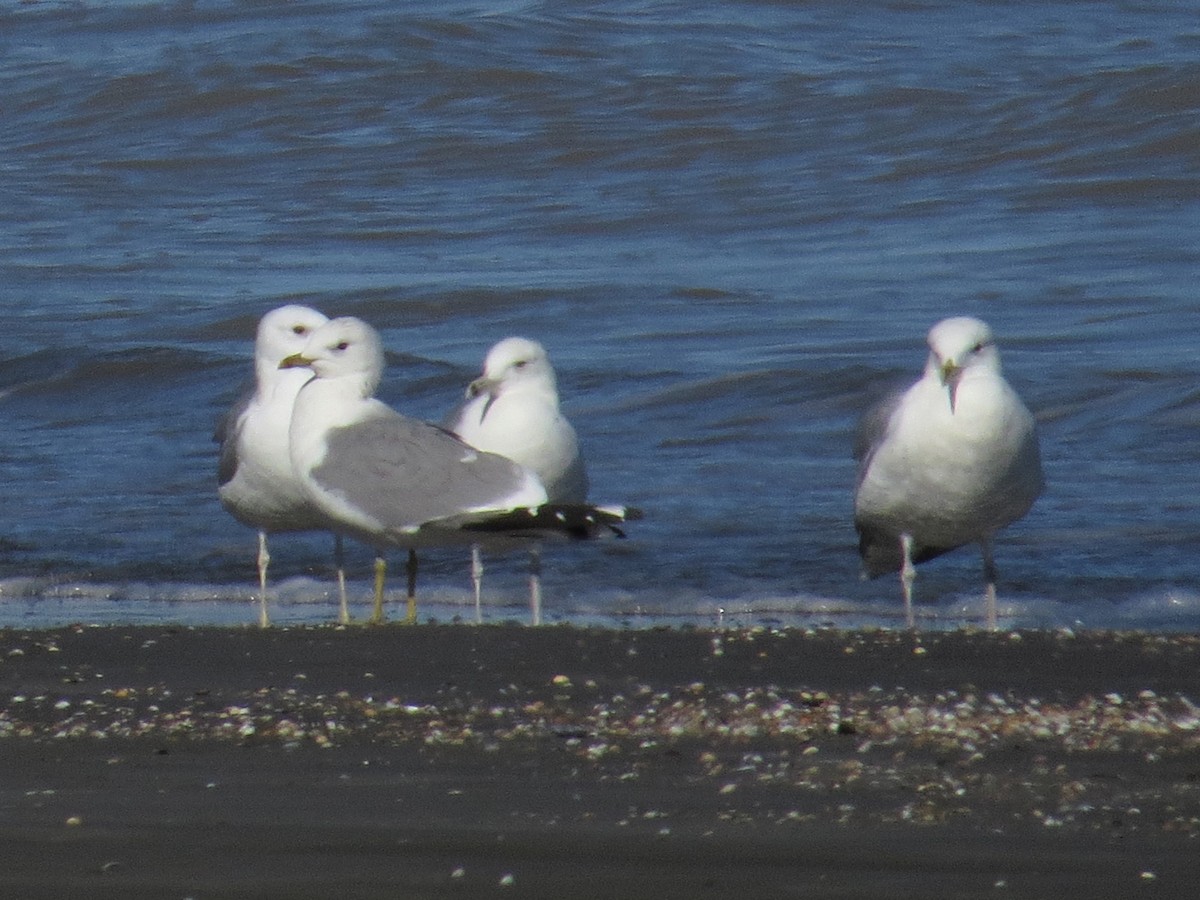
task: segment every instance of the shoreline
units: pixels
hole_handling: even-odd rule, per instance
[[[815,897],[1129,896],[1151,889],[1163,896],[1186,894],[1200,873],[1200,636],[1104,632],[872,632],[483,626],[218,628],[146,625],[0,630],[0,749],[6,762],[0,886],[13,895],[145,897],[340,896],[609,896],[716,897],[794,892]]]

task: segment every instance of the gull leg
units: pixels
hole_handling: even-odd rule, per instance
[[[375,625],[383,624],[384,619],[384,591],[387,563],[383,555],[377,555],[374,562],[374,602],[372,614],[369,623]]]
[[[542,620],[541,567],[540,547],[535,543],[530,550],[530,573],[529,577],[530,593],[531,625],[540,627]]]
[[[985,583],[985,624],[988,629],[994,631],[998,630],[997,615],[997,600],[995,583],[996,579],[996,569],[994,561],[992,540],[990,535],[981,538],[980,545],[983,562],[983,571]]]
[[[406,601],[407,605],[405,621],[406,624],[415,624],[417,620],[416,591],[416,586],[418,566],[418,558],[415,550],[409,549],[406,568],[407,576],[407,596]]]
[[[334,534],[334,557],[336,569],[339,603],[338,623],[346,626],[350,621],[345,573],[343,541],[340,534]]]
[[[903,591],[906,625],[909,630],[915,630],[915,619],[912,601],[913,585],[916,575],[916,570],[912,560],[913,538],[908,534],[902,534],[900,538],[902,555],[902,563],[900,571],[900,577]]]
[[[267,571],[270,559],[267,544],[267,537],[265,531],[258,531],[258,544],[257,565],[259,584],[259,625],[263,628],[270,627],[267,596]]]
[[[476,544],[472,546],[471,578],[473,587],[475,608],[475,624],[482,624],[481,590],[483,571],[482,551],[480,545]]]

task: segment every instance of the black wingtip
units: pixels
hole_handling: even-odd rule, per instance
[[[538,507],[522,508],[492,515],[477,520],[464,523],[462,527],[469,531],[534,537],[556,535],[578,540],[594,539],[605,536],[626,537],[624,530],[619,527],[621,523],[642,517],[641,510],[617,506],[596,506],[584,504],[545,504]]]

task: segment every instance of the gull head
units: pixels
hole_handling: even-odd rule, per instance
[[[268,312],[260,321],[256,332],[255,355],[257,361],[275,369],[283,359],[299,352],[303,349],[314,331],[329,320],[315,309],[298,305],[287,305]]]
[[[926,367],[927,376],[936,377],[947,390],[951,411],[955,411],[958,388],[963,378],[971,374],[986,372],[995,374],[999,372],[999,357],[991,330],[987,324],[978,319],[970,317],[954,317],[942,320],[932,327],[928,335],[930,353]]]
[[[382,342],[377,332],[364,321],[351,317],[339,317],[328,321],[316,329],[300,351],[283,359],[278,366],[283,369],[301,367],[310,368],[318,380],[347,379],[359,385],[362,396],[370,396],[379,383],[384,367],[384,354]]]
[[[504,392],[519,390],[532,390],[556,397],[556,381],[554,372],[544,347],[539,342],[519,337],[510,337],[496,343],[486,355],[482,376],[471,382],[467,389],[467,399],[486,394],[494,399]]]

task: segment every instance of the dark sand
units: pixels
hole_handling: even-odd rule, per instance
[[[160,898],[505,897],[1103,898],[1200,897],[1200,639],[1188,636],[951,633],[915,637],[896,633],[636,631],[452,626],[254,630],[153,627],[0,631],[0,897]]]

